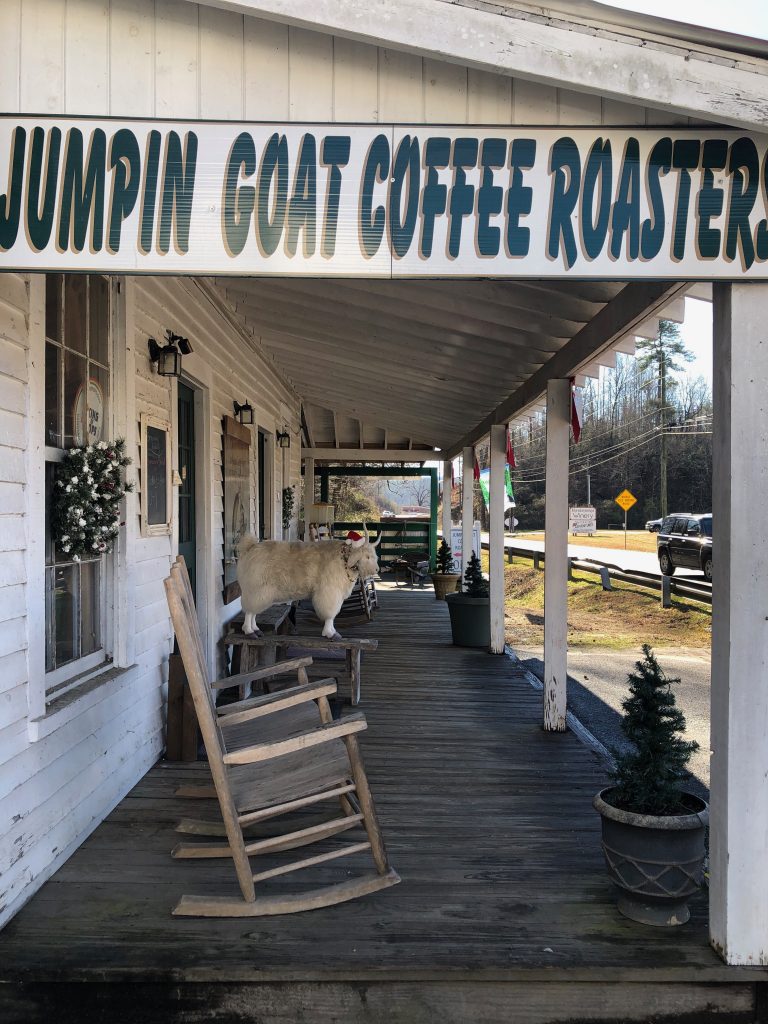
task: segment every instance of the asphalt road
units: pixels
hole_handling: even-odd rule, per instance
[[[592,559],[615,565],[624,570],[635,570],[659,574],[658,558],[654,552],[625,551],[621,549],[606,548],[568,543],[568,555],[581,559]],[[505,534],[505,547],[513,547],[533,551],[545,551],[545,541],[531,540],[511,534]],[[703,573],[690,569],[677,568],[675,577],[690,576],[704,582]],[[487,534],[483,534],[483,541],[488,539]]]
[[[581,651],[575,648],[568,654],[568,707],[591,733],[608,749],[621,749],[626,742],[619,726],[622,701],[628,693],[627,676],[642,652],[630,650]],[[687,718],[687,738],[696,740],[701,747],[691,760],[692,779],[688,788],[707,799],[709,786],[710,654],[689,649],[683,652],[662,650],[656,653],[659,662],[668,677],[680,676],[680,682],[674,686],[677,703]],[[527,668],[540,678],[544,675],[541,648],[515,648],[516,653]]]

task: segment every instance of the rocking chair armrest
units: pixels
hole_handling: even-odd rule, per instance
[[[308,731],[288,738],[247,747],[224,754],[223,761],[225,765],[246,765],[273,759],[294,752],[337,740],[365,730],[368,724],[363,713],[355,713],[344,717],[338,721],[333,721]]]
[[[280,711],[290,707],[316,700],[322,697],[334,694],[337,690],[337,683],[335,679],[329,678],[284,689],[276,693],[237,702],[217,709],[219,723],[221,727],[237,724]]]
[[[212,689],[217,690],[238,686],[254,681],[269,679],[277,675],[311,665],[312,657],[306,656],[286,660],[264,667],[255,669],[217,680],[211,684]]]

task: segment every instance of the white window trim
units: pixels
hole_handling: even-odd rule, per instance
[[[175,467],[174,458],[175,443],[170,420],[143,412],[140,416],[141,432],[141,537],[167,536],[172,534],[175,519],[174,510],[174,497],[172,489],[172,474]],[[148,524],[147,451],[147,432],[150,427],[163,431],[165,435],[166,459],[166,521],[162,523]],[[173,395],[177,390],[173,388]]]
[[[111,681],[116,673],[133,663],[133,609],[132,574],[123,571],[132,562],[134,536],[130,525],[135,516],[132,495],[126,495],[126,524],[122,527],[112,555],[102,560],[104,579],[102,586],[102,649],[46,674],[45,667],[45,594],[46,576],[44,531],[45,513],[45,463],[62,459],[62,450],[45,445],[45,274],[34,274],[29,276],[29,387],[28,391],[29,439],[26,462],[29,496],[27,523],[27,594],[28,738],[33,742],[49,734],[96,701],[94,683]],[[108,420],[108,434],[126,437],[128,451],[135,451],[135,427],[131,430],[131,415],[135,385],[132,369],[132,350],[126,345],[133,328],[133,291],[127,279],[111,279],[110,410]],[[63,703],[66,714],[54,706],[69,689],[74,693],[79,689],[83,690],[82,696]],[[51,702],[48,691],[52,685],[58,687]],[[72,679],[72,687],[60,686],[67,679]],[[124,585],[118,590],[118,578]]]

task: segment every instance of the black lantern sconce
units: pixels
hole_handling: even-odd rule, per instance
[[[276,442],[278,446],[283,449],[290,448],[291,441],[290,434],[286,428],[284,431],[276,431]]]
[[[189,340],[166,329],[166,343],[162,348],[154,338],[148,338],[148,349],[151,362],[157,363],[157,371],[160,376],[180,378],[181,374],[182,356],[191,354],[193,350]]]
[[[254,421],[253,416],[253,407],[247,402],[241,404],[234,400],[234,410],[235,416],[241,425],[252,425]]]

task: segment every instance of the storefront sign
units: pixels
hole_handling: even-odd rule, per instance
[[[591,506],[585,506],[581,507],[569,507],[569,532],[573,534],[592,534],[596,532],[596,509]]]
[[[257,124],[28,118],[0,117],[0,269],[166,273],[405,277],[435,276],[768,279],[768,139],[738,132],[667,129],[442,127],[438,126]]]

